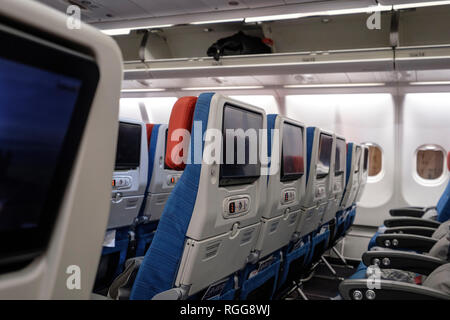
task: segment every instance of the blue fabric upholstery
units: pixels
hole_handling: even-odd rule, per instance
[[[146,252],[146,248],[148,248],[152,241],[154,237],[155,231],[157,229],[158,221],[154,221],[149,223],[144,224],[140,224],[136,226],[136,232],[135,230],[136,238],[136,255],[137,257],[142,256],[144,256]]]
[[[276,114],[271,114],[267,115],[267,145],[268,157],[270,157],[272,152],[271,153],[273,132],[275,125],[276,119],[278,115]]]
[[[160,124],[155,124],[152,129],[152,130],[149,147],[148,150],[148,167],[147,182],[145,190],[144,197],[139,213],[139,216],[142,216],[144,213],[148,195],[149,189],[151,182],[155,158],[155,155],[158,138],[158,135]]]
[[[345,231],[349,231],[347,230],[352,226],[356,216],[356,206],[354,205],[348,210],[350,210],[347,216],[345,223]]]
[[[188,296],[188,300],[198,301],[199,300],[210,300],[214,301],[219,300],[235,300],[235,296],[236,292],[235,285],[234,275],[231,275],[227,280],[226,284],[222,290],[221,294],[205,299],[205,297],[204,297],[207,292],[209,288],[207,288],[189,297]]]
[[[276,114],[271,114],[267,115],[267,150],[269,162],[268,166],[270,169],[271,164],[272,146],[273,131],[275,127],[275,125],[276,119],[278,115]],[[267,182],[268,184],[269,180],[270,175],[267,175]]]
[[[209,300],[234,300],[235,298],[236,291],[234,287],[234,276],[230,276],[226,285],[221,295],[208,299]]]
[[[342,211],[338,211],[336,215],[336,223],[334,239],[336,240],[343,236],[343,235],[345,232],[345,210],[340,210]]]
[[[277,282],[279,274],[280,264],[280,256],[277,252],[274,262],[263,270],[259,272],[254,276],[248,279],[250,273],[257,268],[258,264],[248,265],[247,266],[243,276],[242,286],[241,287],[240,300],[246,300],[251,293],[256,290],[262,286],[268,281],[273,278],[274,280],[269,299],[271,299],[277,287]]]
[[[310,248],[310,244],[309,237],[306,237],[302,240],[304,240],[304,244],[298,248],[294,250],[290,251],[290,247],[285,252],[285,256],[283,270],[282,274],[281,274],[278,282],[278,286],[279,288],[284,285],[287,279],[290,270],[291,264],[294,261],[302,257],[304,257],[304,261],[306,261],[309,253]],[[289,247],[293,245],[291,244]]]
[[[196,135],[201,135],[199,139],[202,143],[202,151],[204,146],[203,135],[208,127],[208,117],[210,109],[210,103],[214,93],[203,93],[198,98],[195,108],[193,120],[202,122],[202,132],[196,132],[192,130],[191,137],[191,141],[189,153],[191,160],[186,166],[181,178],[175,186],[166,204],[153,240],[150,247],[145,256],[137,275],[131,292],[130,299],[147,300],[153,298],[154,295],[172,288],[176,278],[180,261],[183,253],[185,241],[185,237],[191,218],[197,197],[201,168],[201,164],[195,164],[194,159],[194,143]]]
[[[368,250],[371,250],[372,247],[376,246],[376,239],[380,234],[380,233],[378,230],[370,240],[369,244],[368,245]]]
[[[115,240],[115,247],[102,247],[102,256],[112,254],[118,252],[120,253],[119,258],[118,264],[117,264],[114,277],[116,277],[123,271],[124,265],[126,259],[129,242],[129,234],[128,236],[129,227],[124,227],[114,230],[116,231]]]
[[[367,265],[366,267],[362,261],[358,266],[356,272],[348,279],[365,279],[366,277],[367,269]]]
[[[325,249],[327,248],[326,244],[328,241],[330,234],[330,232],[328,228],[325,232],[321,233],[322,234],[317,233],[312,236],[310,253],[309,255],[307,264],[313,263],[324,253],[319,251],[319,246],[320,244],[324,244],[323,248]]]
[[[442,222],[440,223],[445,222],[450,219],[450,180],[446,188],[443,193],[438,202],[436,209],[438,213],[437,221]]]
[[[310,166],[311,164],[312,150],[314,139],[314,135],[316,128],[317,127],[308,127],[307,130],[307,172],[306,181],[310,180],[309,179]]]
[[[351,171],[352,152],[353,148],[353,143],[348,143],[347,149],[346,160],[346,187],[348,183]]]
[[[349,143],[347,144],[346,163],[346,173],[345,186],[343,194],[345,194],[346,193],[349,180],[351,172],[352,153],[353,147],[353,143]],[[343,197],[344,199],[344,196]],[[341,200],[342,202],[342,199]]]

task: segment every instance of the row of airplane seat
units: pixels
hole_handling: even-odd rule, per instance
[[[132,279],[126,295],[113,298],[146,300],[150,299],[247,300],[281,298],[297,286],[299,282],[348,231],[354,220],[356,212],[356,201],[361,194],[367,177],[367,148],[354,143],[347,143],[344,137],[316,127],[306,127],[300,122],[275,114],[266,115],[263,109],[214,93],[204,93],[197,97],[182,97],[174,104],[168,125],[153,125],[122,119],[120,123],[110,220],[98,273],[95,292],[103,292],[121,272],[131,272],[125,266],[125,259],[133,258],[140,263],[127,265],[136,267],[132,277],[117,277]],[[124,285],[115,283],[113,287]]]
[[[131,119],[120,119],[115,169],[112,180],[112,194],[110,214],[107,232],[94,288],[94,292],[103,292],[123,270],[126,259],[135,256],[143,256],[149,247],[165,204],[180,174],[166,165],[164,159],[166,146],[167,124],[147,124]]]
[[[340,284],[339,290],[343,299],[360,300],[391,299],[448,299],[450,295],[450,181],[435,207],[414,207],[396,208],[390,210],[391,218],[385,220],[371,240],[366,251],[361,258],[361,262],[356,271],[351,277]],[[368,280],[373,286],[367,286]],[[450,163],[447,162],[449,172],[450,170]],[[450,161],[450,151],[447,156]]]

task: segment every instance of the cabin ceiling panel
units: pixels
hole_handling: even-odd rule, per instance
[[[206,8],[202,0],[188,0],[190,1],[182,0],[169,0],[171,1],[163,0],[130,0],[141,7],[151,14],[149,15],[154,17],[161,16],[173,15],[184,14],[201,10]]]
[[[126,17],[130,19],[135,18],[140,18],[148,16],[152,14],[152,13],[144,7],[139,5],[135,0],[94,0],[96,4],[101,6],[106,9],[109,13],[113,15],[112,19],[117,19],[122,17]],[[93,10],[94,16],[98,19],[104,19],[105,17],[98,14],[96,10]],[[146,3],[153,3],[153,0],[151,1],[146,1]]]

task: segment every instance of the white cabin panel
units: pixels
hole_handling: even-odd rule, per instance
[[[404,101],[402,106],[403,116],[403,133],[401,139],[401,162],[402,166],[401,193],[403,198],[407,205],[416,206],[435,206],[444,190],[448,182],[448,170],[446,170],[446,157],[447,153],[450,149],[450,93],[411,93],[405,95]],[[422,179],[416,172],[416,153],[418,148],[425,145],[435,146],[444,152],[443,174],[438,178],[431,180]]]

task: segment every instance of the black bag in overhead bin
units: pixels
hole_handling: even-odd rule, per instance
[[[240,31],[232,36],[220,39],[207,49],[207,56],[212,56],[217,62],[220,58],[220,56],[237,55],[258,54],[271,53],[271,48],[265,44],[261,38],[253,36],[246,35],[241,31]]]

